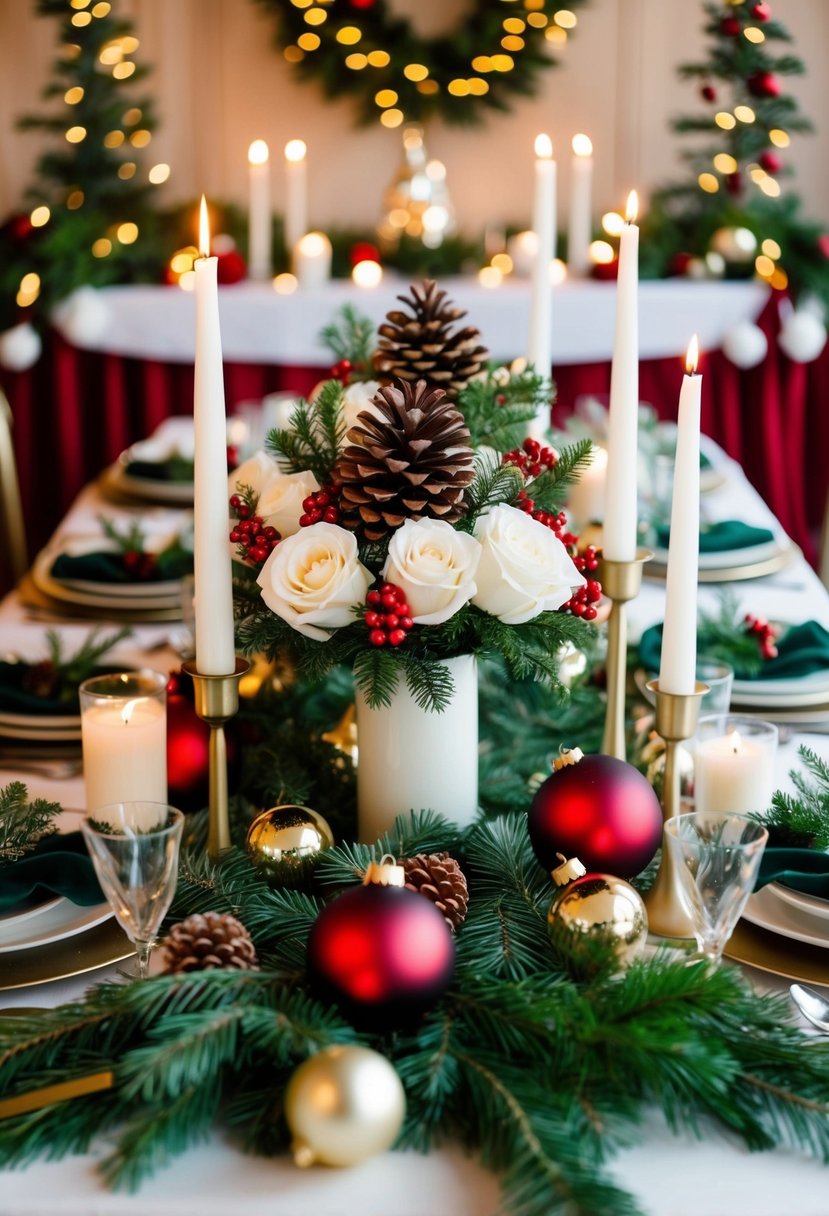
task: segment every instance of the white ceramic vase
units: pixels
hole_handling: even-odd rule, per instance
[[[429,809],[464,827],[473,821],[478,808],[478,703],[477,664],[474,657],[465,655],[445,661],[456,688],[451,702],[441,714],[419,708],[402,678],[388,708],[370,709],[359,690],[356,696],[358,749],[357,783],[359,841],[369,843],[390,828],[398,814]]]

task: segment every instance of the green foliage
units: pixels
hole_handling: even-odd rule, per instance
[[[465,385],[456,402],[469,429],[473,448],[488,447],[503,452],[519,448],[527,433],[527,425],[543,408],[549,410],[555,395],[549,380],[542,378],[532,369],[505,375],[505,369],[493,365],[488,368],[486,375],[472,380]]]
[[[568,448],[563,448],[559,453],[559,459],[551,469],[546,470],[526,485],[526,492],[539,508],[548,511],[554,511],[560,508],[565,496],[563,491],[575,481],[590,461],[593,445],[589,439],[579,439]]]
[[[723,590],[720,594],[720,601],[716,612],[709,612],[702,609],[698,613],[697,648],[699,655],[717,659],[731,666],[738,678],[745,678],[757,674],[762,667],[763,661],[757,637],[746,630],[738,598],[733,591]]]
[[[829,763],[806,746],[801,746],[798,753],[806,771],[792,770],[789,774],[797,792],[791,794],[778,790],[773,794],[771,810],[757,818],[768,828],[771,845],[814,848],[823,851],[829,850]]]
[[[344,439],[345,429],[342,413],[343,385],[337,380],[326,380],[313,403],[300,401],[292,414],[290,428],[271,431],[267,439],[267,448],[277,457],[285,472],[311,471],[321,486],[329,482],[335,459]]]
[[[320,331],[319,339],[329,348],[336,359],[349,361],[359,378],[370,379],[376,336],[373,322],[358,312],[353,304],[345,304],[335,318]]]
[[[33,850],[41,838],[56,831],[52,820],[60,811],[60,805],[40,798],[29,801],[27,788],[23,782],[14,781],[0,788],[0,867],[18,860]]]
[[[101,661],[114,646],[132,635],[132,628],[125,626],[112,633],[104,633],[100,627],[94,627],[72,654],[66,656],[64,638],[55,630],[47,630],[48,657],[46,661],[50,666],[50,696],[69,705],[77,706],[79,684],[94,674]]]

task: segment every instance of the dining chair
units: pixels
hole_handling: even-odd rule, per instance
[[[24,575],[29,566],[21,496],[12,437],[13,418],[10,405],[4,393],[0,389],[0,537],[2,541],[3,559],[2,564],[7,574],[15,583]]]

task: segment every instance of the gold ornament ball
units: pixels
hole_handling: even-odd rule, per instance
[[[262,811],[249,826],[246,841],[247,852],[256,868],[270,884],[282,886],[298,885],[308,876],[322,852],[333,845],[334,837],[330,827],[322,815],[308,807],[286,804]]]
[[[750,229],[743,227],[723,227],[718,229],[712,234],[709,244],[709,251],[719,254],[727,264],[738,265],[746,265],[753,263],[757,250],[757,238]]]
[[[389,1149],[398,1137],[404,1118],[406,1105],[403,1087],[397,1072],[385,1057],[368,1048],[350,1045],[335,1045],[322,1050],[305,1061],[290,1078],[285,1095],[285,1116],[293,1137],[292,1150],[296,1164],[304,1168],[316,1163],[332,1166],[350,1166]]]
[[[639,893],[626,881],[608,874],[588,873],[562,888],[553,899],[548,916],[548,923],[553,939],[577,951],[581,941],[599,941],[612,945],[621,966],[627,966],[642,954],[647,938],[648,926],[645,905]]]

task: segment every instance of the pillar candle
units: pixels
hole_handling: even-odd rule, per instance
[[[591,198],[593,165],[591,141],[587,135],[577,134],[572,139],[573,158],[571,162],[570,203],[568,231],[568,270],[571,276],[584,276],[589,267],[589,250],[592,233]]]
[[[540,134],[535,141],[535,178],[533,220],[533,229],[537,238],[537,248],[532,273],[530,318],[528,340],[528,363],[534,365],[536,372],[546,379],[551,375],[551,349],[552,297],[551,266],[555,251],[556,208],[555,204],[556,170],[551,141],[548,135]],[[547,407],[535,421],[534,433],[542,435],[549,425],[549,411]]]
[[[196,333],[194,397],[195,454],[194,459],[194,594],[196,667],[202,675],[232,674],[235,670],[234,631],[227,495],[227,451],[225,407],[217,280],[217,258],[209,256],[209,233],[206,203],[202,197],[200,220],[200,257],[195,260]]]
[[[272,271],[272,259],[271,238],[272,234],[269,151],[267,143],[262,140],[254,140],[248,150],[249,174],[248,264],[248,276],[251,280],[262,281],[270,279]]]
[[[309,232],[302,236],[294,249],[294,262],[295,272],[300,288],[305,289],[320,287],[330,279],[332,259],[332,246],[327,236],[320,232]]]
[[[695,810],[709,812],[733,812],[737,813],[764,812],[768,809],[775,786],[774,771],[774,749],[744,737],[736,730],[722,736],[704,740],[697,744],[694,766]]]
[[[616,295],[616,310],[609,407],[607,488],[603,532],[603,551],[607,560],[630,561],[635,558],[637,546],[638,345],[638,256],[639,228],[634,222],[638,206],[636,192],[630,192],[627,208],[627,221],[621,234]]]
[[[166,731],[165,705],[156,699],[135,697],[131,699],[113,698],[111,704],[100,702],[85,708],[81,717],[83,760],[87,811],[93,814],[98,808],[125,801],[167,802]]]
[[[700,419],[702,376],[696,373],[698,347],[696,335],[689,346],[679,400],[666,589],[665,613],[659,681],[661,691],[683,695],[693,693],[695,685],[698,563],[699,545]]]
[[[568,513],[574,525],[580,528],[592,522],[601,522],[605,504],[607,464],[607,452],[603,447],[594,446],[589,461],[583,468],[576,482],[569,488],[568,499]]]
[[[284,152],[285,158],[286,185],[284,227],[285,248],[289,259],[293,259],[295,248],[300,239],[308,231],[307,200],[307,184],[306,145],[303,140],[293,139],[286,144]]]

